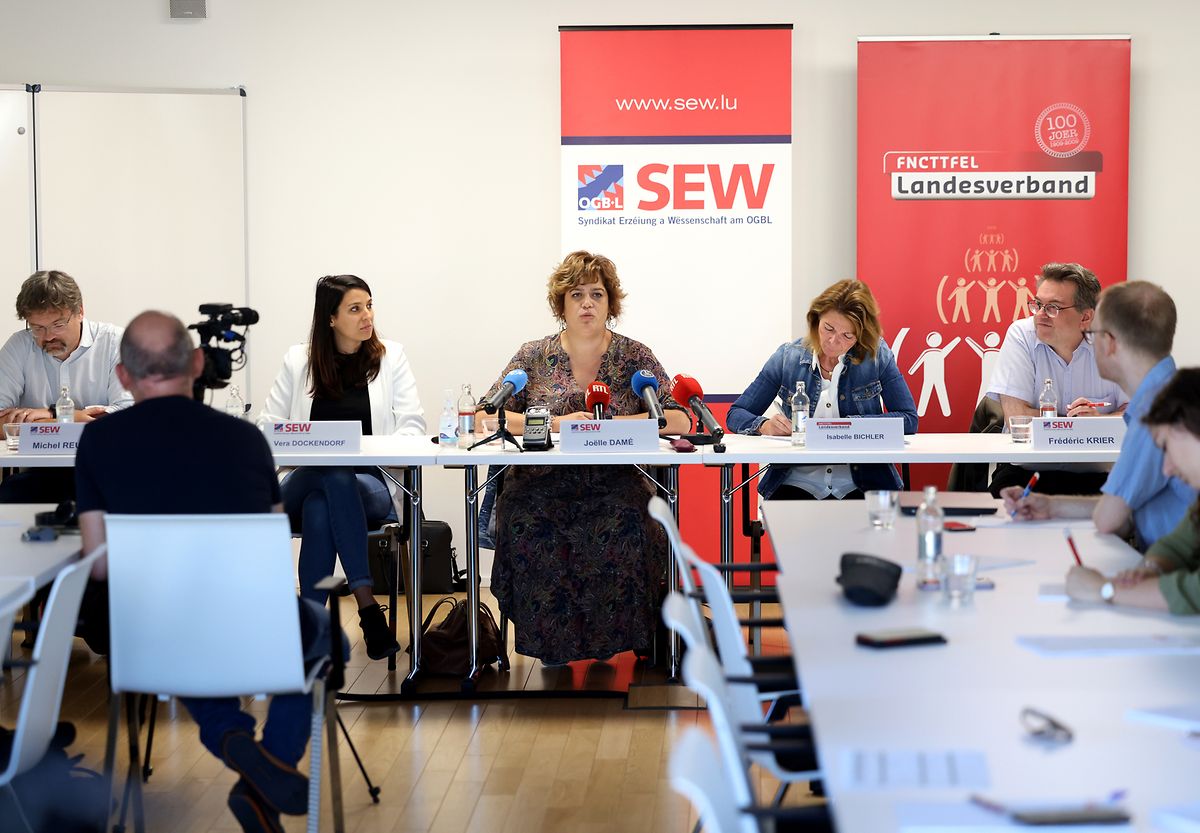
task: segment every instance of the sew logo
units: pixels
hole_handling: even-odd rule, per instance
[[[577,206],[580,211],[618,211],[624,209],[623,165],[579,165],[578,170],[578,185]]]
[[[1045,420],[1043,423],[1043,428],[1047,430],[1070,430],[1073,428],[1074,420]]]
[[[571,433],[586,432],[593,432],[602,430],[602,425],[597,422],[588,422],[586,423],[575,423],[571,424]]]
[[[61,433],[61,425],[57,424],[47,424],[45,425],[29,425],[27,428],[30,434],[49,435]]]
[[[309,433],[311,430],[311,423],[275,423],[273,429],[273,433],[278,434]]]

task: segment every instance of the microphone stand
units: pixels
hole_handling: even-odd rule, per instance
[[[501,440],[501,448],[503,449],[505,442],[510,442],[516,447],[519,452],[525,451],[522,446],[507,428],[506,423],[506,414],[504,408],[500,407],[496,411],[498,423],[496,432],[472,444],[467,450],[472,450],[476,447],[486,444],[498,439]]]
[[[696,446],[707,445],[713,445],[713,449],[715,453],[725,453],[726,447],[722,442],[724,434],[722,430],[713,434],[708,434],[704,433],[705,429],[703,423],[697,418],[697,425],[698,429],[697,433],[681,435],[683,439],[687,440]]]

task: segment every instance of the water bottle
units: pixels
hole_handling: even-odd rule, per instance
[[[476,402],[472,394],[470,384],[462,384],[462,391],[457,404],[457,415],[458,447],[465,449],[470,447],[474,440],[474,424],[476,409]]]
[[[444,402],[439,424],[439,445],[453,448],[457,443],[457,426],[458,416],[452,390],[447,388],[444,392]]]
[[[944,513],[936,501],[937,487],[927,485],[924,489],[924,500],[919,507],[916,516],[918,534],[917,551],[917,584],[939,580],[942,555],[942,541],[944,525]]]
[[[1038,400],[1040,415],[1044,418],[1053,418],[1058,416],[1058,396],[1051,378],[1046,378]]]
[[[245,403],[238,386],[235,385],[230,387],[226,402],[224,407],[225,413],[239,419],[244,419],[246,411]]]
[[[804,447],[806,443],[806,428],[809,411],[809,399],[805,391],[805,383],[797,380],[795,391],[791,399],[792,423],[791,441],[793,446]]]
[[[67,385],[61,385],[60,396],[56,403],[56,420],[60,423],[73,423],[75,420],[75,404],[69,393],[69,389]]]

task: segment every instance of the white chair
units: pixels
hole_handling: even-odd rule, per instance
[[[687,798],[697,810],[700,824],[710,833],[758,833],[752,817],[739,817],[731,783],[723,776],[720,756],[707,735],[700,728],[692,727],[684,732],[676,742],[670,755],[669,774],[672,787]]]
[[[751,764],[761,767],[781,782],[773,803],[778,806],[791,783],[809,782],[820,777],[810,732],[805,726],[767,724],[763,722],[761,705],[752,686],[745,684],[729,684],[721,663],[707,644],[692,606],[678,592],[671,592],[664,603],[663,618],[668,626],[680,634],[688,647],[684,662],[684,682],[694,691],[704,697],[728,768],[738,770],[746,788],[737,793],[739,804],[748,805],[755,801],[749,786],[748,769]],[[762,734],[769,740],[757,739]]]
[[[111,638],[110,670],[112,693],[105,775],[111,779],[122,694],[126,701],[135,829],[144,830],[134,694],[207,698],[228,696],[310,693],[313,698],[310,749],[308,831],[316,833],[319,821],[323,723],[327,727],[334,830],[343,831],[341,789],[336,742],[335,681],[327,687],[322,676],[328,663],[318,661],[309,672],[305,671],[287,515],[278,514],[106,516]]]
[[[36,638],[22,693],[11,753],[5,769],[0,775],[0,786],[5,788],[17,809],[20,822],[32,833],[35,828],[25,814],[11,783],[15,777],[35,766],[45,755],[56,730],[79,605],[92,564],[105,550],[100,546],[95,552],[63,569],[54,580]],[[10,634],[13,610],[7,616],[10,628],[3,633]]]
[[[9,658],[9,652],[13,625],[15,620],[16,614],[20,607],[31,599],[33,595],[33,582],[28,579],[0,579],[0,641],[0,660],[5,661]]]

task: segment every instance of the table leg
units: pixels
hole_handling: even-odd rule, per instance
[[[733,464],[720,465],[720,559],[722,564],[732,564],[734,560],[733,519]],[[732,592],[734,588],[735,578],[733,572],[727,572],[726,577],[727,588]]]
[[[464,467],[465,484],[465,497],[467,584],[469,669],[467,677],[461,681],[461,691],[474,691],[477,685],[480,670],[478,651],[479,644],[478,631],[478,612],[480,608],[478,524],[478,470],[476,465],[468,465]]]
[[[401,694],[409,694],[414,692],[421,669],[421,627],[423,619],[422,580],[423,555],[422,551],[421,504],[422,470],[414,465],[406,470],[409,492],[409,498],[406,508],[406,521],[409,532],[410,571],[406,579],[406,591],[409,595],[411,661],[409,673],[401,685]],[[397,583],[394,576],[393,585],[393,595]],[[393,611],[396,603],[393,597]]]
[[[677,526],[679,517],[679,465],[672,465],[667,467],[665,476],[667,491],[667,497],[673,517]],[[671,629],[669,639],[669,680],[673,682],[679,680],[680,664],[680,642],[678,633]],[[668,560],[668,586],[671,591],[678,591],[680,584],[680,580],[677,557],[678,553],[670,552]]]

